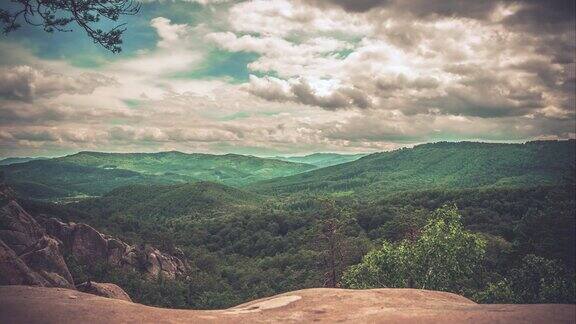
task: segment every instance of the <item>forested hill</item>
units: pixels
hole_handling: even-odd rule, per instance
[[[457,143],[443,142],[420,145],[413,148],[406,148],[388,152],[372,154],[354,161],[283,178],[278,178],[253,184],[249,187],[256,192],[285,194],[298,192],[378,195],[407,190],[416,190],[440,188],[447,189],[491,187],[523,187],[541,185],[555,185],[573,181],[575,177],[575,140],[567,141],[538,141],[521,144],[507,144],[464,142]]]
[[[22,163],[29,162],[29,161],[45,159],[46,158],[36,157],[14,157],[12,158],[5,158],[0,160],[0,165],[8,165]]]
[[[76,154],[63,157],[1,166],[0,169],[6,180],[21,196],[42,199],[55,199],[74,196],[99,196],[121,186],[139,184],[172,184],[208,181],[222,183],[233,186],[239,186],[262,180],[291,175],[317,168],[312,165],[231,154],[221,155],[199,154],[188,154],[179,152],[137,153],[123,154],[117,153],[81,152]]]
[[[118,188],[101,197],[84,200],[77,204],[76,208],[98,215],[111,215],[115,213],[122,213],[128,215],[136,216],[141,219],[148,218],[160,218],[186,216],[192,216],[193,218],[214,217],[221,214],[225,215],[244,208],[255,208],[263,201],[262,197],[255,194],[220,184],[208,182],[198,182],[173,185],[135,185]]]
[[[154,153],[117,153],[83,152],[59,158],[54,160],[85,166],[109,169],[122,169],[150,175],[167,175],[175,174],[200,180],[220,182],[230,185],[241,185],[260,180],[289,175],[314,169],[316,166],[300,163],[295,163],[235,154],[218,155],[195,153],[189,154],[176,151]]]

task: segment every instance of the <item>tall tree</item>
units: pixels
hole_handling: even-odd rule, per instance
[[[350,219],[345,211],[338,208],[332,200],[326,200],[322,202],[322,213],[319,225],[318,241],[321,251],[324,274],[324,286],[334,288],[338,286],[340,278],[345,268],[348,251],[346,238],[344,232],[348,220]]]

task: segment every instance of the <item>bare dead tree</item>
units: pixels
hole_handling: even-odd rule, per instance
[[[342,248],[342,242],[339,231],[339,227],[335,219],[330,219],[323,221],[322,230],[320,237],[324,244],[325,252],[324,250],[323,261],[326,271],[324,274],[324,286],[334,288],[338,286],[339,279],[343,271],[342,262],[344,255]]]
[[[347,264],[346,262],[347,252],[346,239],[344,235],[344,229],[346,222],[341,211],[337,209],[332,201],[324,201],[322,204],[322,218],[319,222],[319,230],[317,235],[318,245],[321,251],[322,259],[322,266],[324,270],[324,286],[333,288],[338,287],[339,281]]]

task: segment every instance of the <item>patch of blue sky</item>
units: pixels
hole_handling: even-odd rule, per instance
[[[91,40],[82,28],[73,23],[69,26],[72,32],[59,32],[47,33],[40,27],[36,27],[23,24],[21,28],[5,36],[7,41],[15,42],[32,51],[32,53],[42,59],[62,59],[75,66],[87,68],[97,68],[107,63],[117,59],[129,57],[135,55],[139,50],[155,48],[158,38],[156,32],[150,25],[150,20],[156,17],[164,17],[178,24],[186,23],[196,25],[203,16],[198,13],[203,10],[199,4],[192,2],[177,2],[165,1],[163,2],[151,2],[143,3],[140,12],[133,16],[124,16],[117,22],[103,20],[96,26],[104,30],[108,30],[119,24],[125,23],[127,29],[123,35],[122,53],[118,54],[113,54]],[[0,7],[6,9],[14,9],[13,5],[3,3]]]
[[[243,119],[251,117],[251,114],[247,112],[241,111],[235,113],[221,117],[219,120],[224,121],[230,121],[234,120]]]
[[[232,114],[226,115],[215,119],[222,121],[230,121],[244,119],[256,116],[272,117],[277,115],[281,113],[282,112],[270,111],[259,111],[253,112],[239,111]]]
[[[135,109],[141,106],[142,102],[141,100],[137,99],[123,99],[124,104],[130,108]]]
[[[204,79],[225,78],[232,83],[242,83],[248,80],[250,72],[248,68],[248,64],[254,61],[259,57],[258,54],[242,52],[230,52],[214,48],[215,49],[210,50],[201,64],[193,70],[180,72],[171,75],[172,78],[195,79]]]

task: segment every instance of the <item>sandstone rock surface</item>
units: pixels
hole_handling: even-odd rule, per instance
[[[211,311],[163,309],[112,299],[60,288],[53,288],[18,286],[2,286],[0,290],[0,322],[11,323],[187,323],[308,323],[314,322],[327,323],[524,323],[573,323],[576,319],[576,305],[480,305],[458,295],[442,292],[411,289],[384,289],[362,290],[327,289],[310,289],[295,291],[254,301],[228,309]]]

